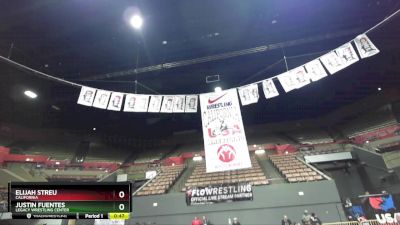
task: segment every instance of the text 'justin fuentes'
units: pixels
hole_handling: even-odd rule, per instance
[[[57,190],[17,190],[19,189],[15,190],[15,194],[20,196],[35,195],[57,195]]]

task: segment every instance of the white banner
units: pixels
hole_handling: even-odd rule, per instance
[[[204,142],[206,161],[206,172],[212,172],[223,171],[247,168],[251,167],[250,157],[240,110],[240,105],[236,89],[231,89],[222,92],[214,93],[200,94],[200,101]]]
[[[317,59],[305,64],[305,65],[309,78],[314,82],[319,80],[327,76],[328,75],[323,67],[321,63],[318,59]]]
[[[359,59],[351,43],[346,43],[335,50],[337,54],[341,59],[342,57],[342,62],[343,62],[345,67],[349,66],[354,63],[358,61],[359,61]]]
[[[85,87],[87,86],[82,86],[81,90],[77,103],[83,105],[88,106],[92,106],[95,97],[96,91],[96,89],[95,88]]]
[[[197,112],[198,102],[198,96],[196,95],[190,95],[186,96],[186,101],[185,112],[188,113],[195,113]]]
[[[346,65],[344,61],[343,63],[343,59],[338,56],[335,51],[332,51],[320,57],[320,59],[323,64],[330,74],[333,74],[341,70],[346,67]]]
[[[300,88],[304,86],[309,84],[310,83],[310,79],[303,66],[299,66],[299,67],[293,69],[289,71],[289,72],[294,80],[296,84],[296,88]]]
[[[259,99],[258,85],[255,83],[253,84],[248,85],[241,87],[239,87],[238,90],[240,98],[242,105],[247,105],[255,103],[257,103]]]
[[[113,92],[111,95],[110,101],[107,109],[110,110],[116,111],[120,111],[122,107],[122,103],[124,95],[123,93],[117,92]]]
[[[95,98],[93,103],[93,107],[104,109],[106,109],[108,104],[108,102],[110,98],[111,93],[110,91],[102,90],[97,90]]]
[[[274,83],[272,79],[266,79],[268,80],[263,80],[262,84],[263,88],[263,91],[266,99],[272,98],[278,96],[279,96],[279,92],[278,92]]]
[[[127,112],[147,112],[148,104],[150,95],[132,94],[127,94],[125,100],[124,111]]]
[[[354,39],[356,46],[361,58],[364,58],[372,56],[377,54],[380,52],[376,47],[365,34],[361,34]]]
[[[181,113],[185,112],[185,96],[183,95],[175,95],[173,99],[173,112],[176,113]]]
[[[161,108],[161,112],[164,113],[171,113],[173,112],[173,108],[174,96],[165,96],[164,95],[162,104]]]
[[[277,77],[282,86],[286,93],[291,91],[297,88],[297,83],[290,73],[289,72],[285,72],[285,73],[278,75]]]
[[[152,95],[150,99],[149,107],[148,108],[148,112],[153,112],[151,113],[158,112],[156,113],[160,112],[161,105],[162,103],[162,98],[164,98],[160,95]]]

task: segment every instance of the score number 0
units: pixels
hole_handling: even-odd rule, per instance
[[[119,198],[123,199],[125,196],[125,192],[124,191],[120,191],[118,195]],[[125,205],[121,203],[120,205],[119,203],[119,210],[122,211],[124,210],[125,206]]]

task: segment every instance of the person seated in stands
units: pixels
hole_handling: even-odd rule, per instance
[[[193,221],[192,219],[192,224],[190,225],[203,225],[202,220],[201,221],[198,217],[194,217]]]
[[[313,212],[312,214],[311,212],[311,224],[314,225],[322,225],[322,223],[318,216]]]
[[[305,210],[303,215],[302,217],[302,221],[303,225],[310,225],[311,223],[311,216],[308,212],[308,210]]]
[[[286,216],[288,215],[284,215],[282,220],[281,223],[283,225],[292,225],[292,224],[291,220]]]
[[[207,217],[205,216],[203,216],[202,221],[203,225],[211,225],[211,223]]]
[[[241,225],[237,217],[234,217],[233,220],[232,225]]]

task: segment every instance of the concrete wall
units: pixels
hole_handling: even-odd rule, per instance
[[[261,224],[279,224],[283,215],[286,214],[294,221],[300,221],[302,213],[305,209],[317,213],[324,222],[334,222],[346,220],[344,214],[340,201],[340,198],[334,181],[322,181],[316,182],[289,184],[279,184],[254,187],[253,193],[254,197],[253,201],[247,201],[231,203],[222,203],[205,206],[186,206],[184,193],[171,193],[166,195],[137,197],[133,198],[133,211],[132,215],[133,219],[128,222],[128,224],[134,224],[137,222],[155,222],[161,225],[178,225],[189,224],[194,216],[201,216],[206,215],[215,224],[228,224],[228,218],[238,217],[242,224],[252,225]],[[305,192],[303,196],[299,196],[299,191]],[[153,203],[157,203],[158,207],[153,207]]]

